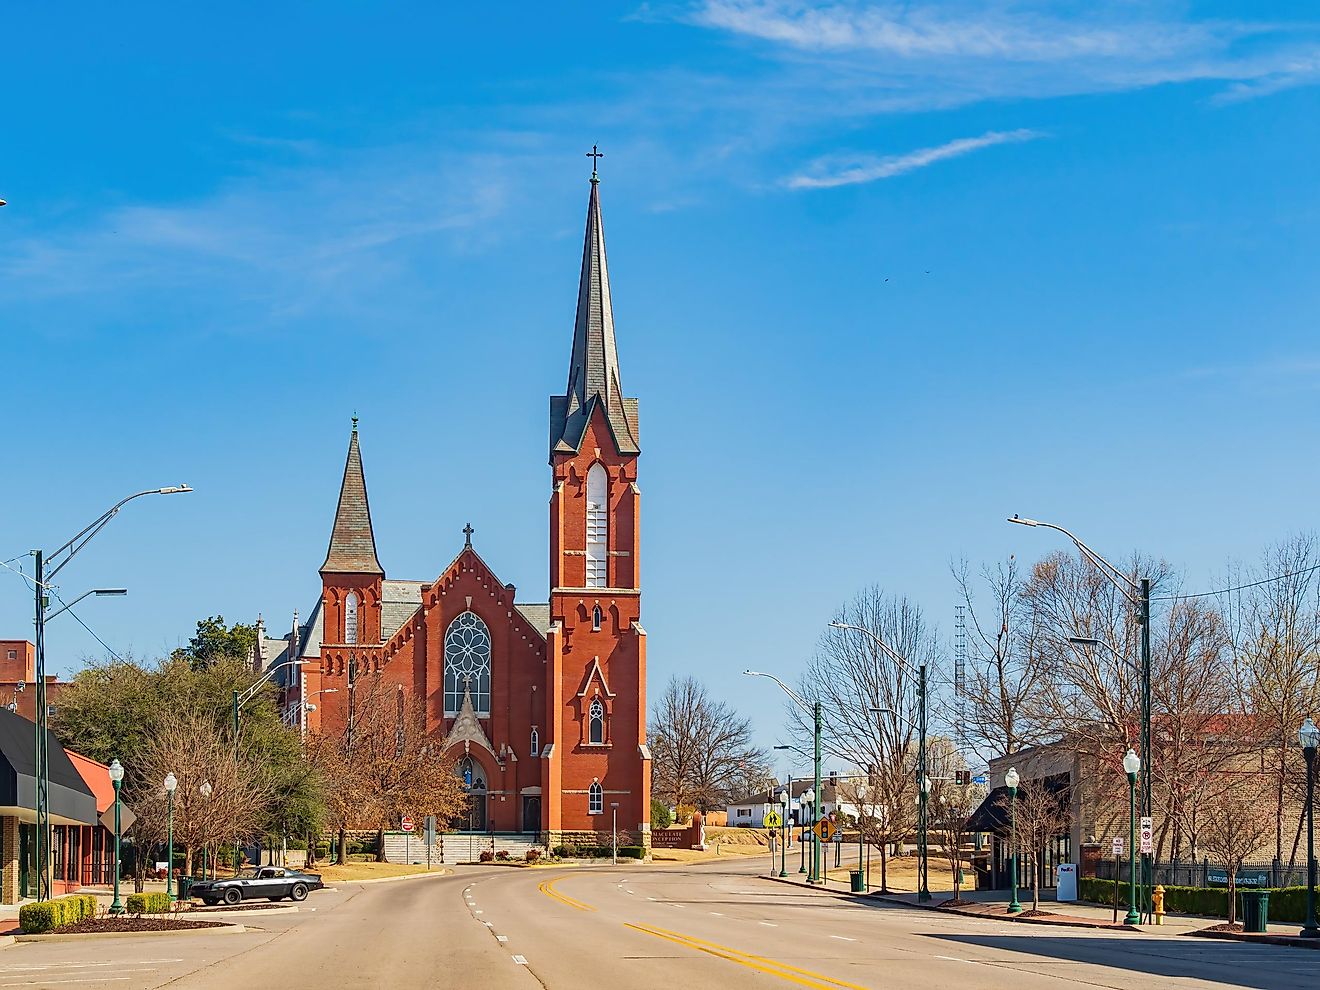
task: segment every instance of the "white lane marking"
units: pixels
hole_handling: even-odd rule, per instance
[[[764,921],[760,921],[759,924],[763,926],[772,927],[778,927],[778,925],[776,924]]]
[[[22,964],[7,966],[0,966],[0,976],[12,973],[34,972],[52,969],[66,969],[113,966],[117,964],[111,960],[103,962],[54,962],[46,964]],[[145,965],[159,963],[175,963],[183,961],[180,957],[170,959],[147,959],[137,961],[137,965]]]
[[[482,923],[487,927],[493,929],[493,923],[492,923],[488,921],[483,921]]]
[[[721,917],[725,916],[722,913],[718,912],[708,912],[713,916]]]
[[[934,958],[946,961],[952,961],[975,965],[980,965],[980,962],[976,960],[966,959],[942,955],[935,955]]]
[[[474,914],[479,915],[483,914],[485,912],[481,910],[476,910],[475,909]]]
[[[43,981],[42,985],[89,983],[120,981],[127,981],[129,977],[88,977],[86,978],[80,978],[57,980],[47,980]],[[34,984],[26,982],[21,983],[0,983],[0,987],[4,987],[33,986]]]
[[[635,893],[634,891],[629,889],[630,890],[626,890],[625,892],[631,895]]]
[[[520,955],[513,955],[512,958],[516,964],[525,966],[528,965],[527,961],[524,956]]]
[[[647,899],[648,901],[655,902],[658,900],[657,898],[648,896]]]
[[[504,935],[495,935],[497,941],[501,943],[506,943],[508,940],[508,936]]]
[[[834,939],[843,940],[853,942],[857,939],[844,936],[831,934],[830,937]]]

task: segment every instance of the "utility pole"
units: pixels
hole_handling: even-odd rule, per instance
[[[1153,764],[1151,718],[1150,582],[1149,578],[1141,578],[1139,592],[1139,620],[1141,624],[1141,635],[1142,739],[1140,756],[1142,761],[1142,817],[1153,817],[1151,770]],[[1153,872],[1152,853],[1142,852],[1142,905],[1148,923],[1151,919],[1151,898]]]
[[[51,898],[50,861],[51,855],[49,809],[48,713],[46,698],[45,655],[45,619],[47,604],[43,550],[34,550],[35,645],[35,693],[34,697],[35,747],[37,778],[37,861],[38,865],[37,894],[39,900],[47,900]]]
[[[930,901],[931,897],[928,887],[928,795],[927,750],[927,666],[923,660],[918,669],[919,731],[918,776],[919,810],[918,831],[919,853],[918,902]]]
[[[816,700],[813,705],[814,727],[814,800],[813,805],[816,810],[816,820],[823,819],[821,775],[822,747],[822,706],[820,701]],[[812,883],[821,883],[821,853],[819,833],[813,829],[813,870],[810,878]]]

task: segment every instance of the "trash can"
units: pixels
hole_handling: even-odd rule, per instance
[[[1243,923],[1244,931],[1248,933],[1263,933],[1267,932],[1269,891],[1265,890],[1242,891]]]
[[[854,893],[866,893],[866,886],[863,871],[850,871],[851,891]]]
[[[179,875],[176,878],[176,892],[178,901],[188,901],[191,897],[191,887],[195,879],[191,876]]]

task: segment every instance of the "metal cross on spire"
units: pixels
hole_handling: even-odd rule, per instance
[[[604,157],[604,154],[599,152],[597,144],[593,144],[592,152],[586,153],[586,157],[591,157],[593,161],[592,181],[598,181],[598,176],[597,167],[599,158]]]
[[[462,531],[465,535],[465,547],[471,548],[472,544],[472,540],[471,539],[472,535],[475,531],[470,522],[465,525]]]

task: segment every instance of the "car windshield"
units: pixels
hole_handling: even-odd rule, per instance
[[[257,879],[259,876],[259,871],[256,869],[247,869],[239,872],[236,876],[237,879],[244,879],[248,880]]]

